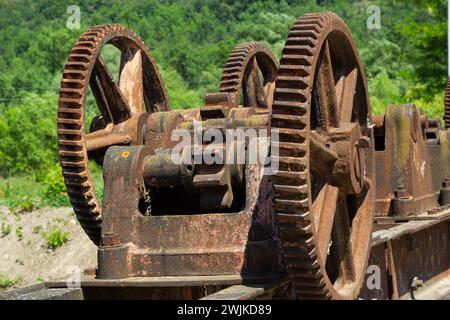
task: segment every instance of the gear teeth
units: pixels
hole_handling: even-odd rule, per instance
[[[272,117],[272,127],[274,128],[278,128],[282,129],[291,128],[297,130],[303,130],[306,128],[307,122],[308,121],[306,116],[291,115],[279,114],[274,114]]]
[[[277,184],[273,185],[274,189],[277,194],[277,198],[281,199],[294,200],[302,200],[307,198],[308,196],[308,188],[304,186],[296,187],[292,186],[280,185],[275,185]]]
[[[294,55],[292,54],[299,55],[308,56],[312,57],[314,54],[313,48],[309,47],[311,46],[299,45],[295,45],[289,44],[284,47],[283,52],[282,50],[283,55]]]
[[[293,143],[304,143],[306,140],[306,130],[291,129],[285,128],[278,128],[279,136],[281,141]]]
[[[272,177],[272,182],[275,184],[293,186],[304,186],[307,182],[308,177],[308,173],[306,171],[302,172],[283,171],[279,170],[276,174],[276,175]]]
[[[307,159],[305,159],[308,150],[308,146],[304,144],[303,145],[299,145],[295,143],[289,143],[283,142],[281,143],[276,141],[272,142],[273,145],[275,150],[278,150],[278,156],[283,157],[294,157],[298,159],[301,159],[305,164],[307,163]]]
[[[282,227],[280,233],[281,237],[289,241],[296,241],[301,237],[311,237],[313,233],[312,228],[309,224],[303,227],[302,226],[298,226],[295,224],[290,224],[286,225],[284,224],[280,224]],[[300,260],[300,264],[306,263],[304,261],[304,260]],[[307,264],[308,268],[312,265],[308,262]],[[289,258],[289,256],[285,256],[285,258]]]
[[[241,43],[235,47],[230,54],[227,61],[224,66],[220,86],[220,91],[234,93],[238,95],[241,89],[245,71],[251,58],[258,53],[263,53],[267,58],[273,70],[273,74],[275,78],[277,67],[277,63],[272,51],[259,42]]]
[[[287,171],[302,172],[307,170],[307,163],[302,159],[301,159],[294,157],[281,157],[273,156],[273,158],[279,166],[279,169],[283,171]]]
[[[316,280],[317,282],[321,281],[322,275],[321,270],[320,272],[319,266],[316,259],[310,259],[308,262],[308,259],[300,259],[286,258],[286,263],[288,267],[292,270],[292,274],[294,278],[301,279],[307,279]],[[310,268],[301,268],[299,262],[302,261],[306,267],[306,264],[310,264]],[[304,286],[299,286],[297,287],[301,288]]]

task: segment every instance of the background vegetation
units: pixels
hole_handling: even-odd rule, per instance
[[[374,113],[381,113],[388,104],[415,102],[430,116],[441,116],[443,108],[443,92],[447,76],[447,42],[446,0],[405,1],[399,0],[360,1],[354,0],[259,0],[255,1],[179,0],[134,0],[122,1],[100,0],[76,0],[81,10],[81,30],[69,30],[66,26],[67,8],[74,1],[16,0],[0,0],[0,154],[0,202],[18,211],[29,210],[41,206],[59,206],[68,204],[64,191],[64,186],[57,162],[56,125],[57,93],[64,64],[71,47],[83,30],[91,26],[108,23],[121,23],[141,36],[152,52],[162,72],[172,108],[200,107],[205,93],[217,90],[222,67],[230,51],[237,43],[245,41],[264,41],[279,56],[290,27],[297,17],[307,12],[331,10],[339,14],[350,26],[366,68]],[[368,11],[369,5],[377,5],[381,10],[381,30],[369,30],[366,23],[372,12]]]

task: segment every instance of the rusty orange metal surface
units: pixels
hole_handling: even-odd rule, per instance
[[[247,284],[276,281],[287,284],[284,298],[313,299],[398,298],[449,267],[448,244],[448,223],[438,214],[450,204],[450,136],[447,100],[444,114],[447,130],[442,129],[440,119],[428,119],[415,105],[389,106],[385,114],[372,116],[364,69],[349,29],[335,13],[316,13],[300,17],[289,32],[279,63],[268,48],[259,42],[243,43],[233,49],[224,66],[219,91],[205,95],[205,105],[199,109],[171,110],[158,68],[149,51],[137,35],[119,25],[97,26],[83,33],[72,49],[64,71],[58,108],[58,138],[60,159],[68,194],[81,226],[98,247],[98,268],[94,274],[99,281],[121,281],[132,278],[211,276],[238,276]],[[208,129],[217,131],[265,129],[268,136],[256,136],[257,145],[269,145],[271,163],[279,166],[268,176],[265,163],[249,163],[249,141],[245,140],[245,163],[237,163],[229,151],[238,148],[236,138],[202,141],[200,145],[222,155],[223,163],[192,162],[174,163],[173,153],[192,160],[203,155],[195,146],[198,125],[202,136]],[[197,285],[191,291],[186,288],[141,293],[128,289],[129,296],[201,298]],[[121,51],[120,76],[117,83],[100,55],[107,43]],[[95,193],[89,165],[91,159],[103,167],[104,196],[102,206]],[[382,274],[381,288],[370,292],[364,288],[368,263],[380,266]],[[87,96],[90,88],[99,114],[87,123]],[[178,150],[178,140],[172,136],[186,132],[190,142]],[[415,228],[414,219],[432,220],[427,228]],[[396,233],[401,228],[409,229],[394,239],[381,232]],[[385,241],[372,238],[374,229]],[[85,295],[99,296],[91,287]],[[109,294],[115,297],[118,293],[113,290]]]

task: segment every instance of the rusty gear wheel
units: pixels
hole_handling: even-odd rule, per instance
[[[272,158],[279,161],[279,170],[272,178],[274,190],[274,205],[285,265],[292,281],[295,297],[302,299],[353,299],[357,297],[363,283],[370,251],[371,237],[373,225],[374,203],[373,133],[369,125],[371,116],[364,70],[348,28],[338,16],[332,13],[306,14],[298,19],[290,31],[283,50],[277,77],[271,119],[271,128],[279,130],[278,141],[272,136],[272,142],[280,154]]]
[[[234,93],[239,97],[242,89],[243,97],[243,107],[250,107],[270,108],[271,105],[277,70],[277,61],[270,49],[258,42],[251,42],[237,45],[230,54],[223,70],[220,86],[220,91]]]
[[[446,129],[450,129],[450,78],[449,76],[445,92],[445,111],[444,115],[445,127]]]
[[[58,133],[59,155],[68,195],[81,225],[92,241],[98,245],[100,240],[102,217],[101,207],[94,190],[93,181],[89,168],[89,158],[93,158],[100,163],[104,154],[109,146],[118,145],[143,144],[142,128],[149,113],[168,110],[167,96],[156,65],[149,51],[137,35],[119,25],[114,24],[94,27],[83,33],[72,49],[65,67],[61,87],[58,108]],[[121,57],[118,84],[113,78],[100,53],[105,44],[111,44],[120,50]],[[100,113],[90,124],[90,129],[86,130],[86,98],[90,87]]]

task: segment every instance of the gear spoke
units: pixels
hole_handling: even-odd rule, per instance
[[[347,282],[351,282],[355,280],[355,270],[353,252],[353,247],[351,235],[351,222],[348,215],[347,199],[344,197],[339,200],[334,220],[335,220],[332,233],[332,245],[330,249],[330,257],[333,261],[335,266],[339,266],[339,277],[340,285],[343,285]]]
[[[356,87],[358,79],[358,69],[354,69],[346,76],[342,76],[339,80],[336,86],[336,92],[338,99],[338,107],[337,109],[340,113],[340,122],[346,123],[352,121],[353,107],[356,90]]]
[[[94,70],[90,81],[90,86],[98,108],[102,117],[106,123],[110,123],[113,122],[113,118],[109,104],[105,93],[103,89],[102,84],[99,77],[96,73]]]
[[[148,53],[142,55],[142,60],[143,84],[144,88],[148,88],[143,92],[144,98],[145,106],[148,112],[159,112],[168,111],[169,107],[167,99],[165,90],[162,83],[157,69],[156,64],[149,55]]]
[[[266,104],[264,100],[264,94],[263,81],[260,75],[260,69],[256,57],[253,57],[251,61],[244,77],[244,81],[245,99],[245,105],[249,107],[262,107],[267,108]]]
[[[267,82],[263,88],[264,94],[265,107],[271,106],[273,102],[273,96],[276,84],[275,85],[275,81],[271,82]]]
[[[113,122],[117,124],[127,120],[130,116],[130,109],[118,85],[114,80],[112,75],[101,56],[99,55],[94,65],[91,77],[90,84],[98,106],[105,120],[111,117]]]
[[[322,189],[312,205],[312,214],[313,214],[318,237],[318,251],[319,257],[325,264],[328,254],[328,248],[329,250],[333,226],[338,197],[339,189],[336,187],[326,184]]]
[[[364,238],[362,236],[365,231],[362,226],[368,225],[372,226],[372,221],[367,219],[368,215],[366,213],[371,211],[373,207],[373,199],[371,193],[373,188],[372,183],[367,177],[364,181],[363,191],[357,196],[352,196],[353,202],[353,212],[351,242],[363,247],[370,248],[370,239]],[[361,257],[356,253],[356,246],[352,246],[355,265],[363,263],[366,261],[361,261]],[[366,243],[362,243],[362,241],[366,241]]]
[[[144,112],[143,78],[142,57],[142,51],[138,49],[124,48],[121,55],[120,78],[120,83],[119,85],[125,99],[130,107],[131,114],[135,115]]]
[[[322,54],[322,58],[317,75],[315,96],[316,96],[319,118],[324,128],[326,129],[331,126],[334,127],[338,127],[338,121],[336,112],[337,100],[332,62],[328,41],[324,45],[324,50]]]

